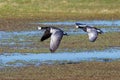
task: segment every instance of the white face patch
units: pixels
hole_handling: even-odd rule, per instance
[[[81,24],[83,25],[76,25],[76,28],[82,27],[86,27],[88,25]]]
[[[78,28],[80,27],[76,25],[76,28]]]
[[[53,33],[53,29],[51,27],[50,29],[50,33]]]
[[[39,25],[38,28],[38,30],[41,30],[42,29]]]

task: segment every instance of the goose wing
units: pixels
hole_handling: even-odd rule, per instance
[[[89,41],[94,42],[97,38],[98,34],[96,30],[95,29],[91,29],[90,32],[88,29],[88,33]]]
[[[94,42],[97,38],[97,33],[88,33],[89,39],[89,41]]]
[[[56,52],[55,51],[59,46],[60,43],[63,36],[63,32],[61,31],[56,31],[55,33],[51,35],[50,47],[50,51],[52,52]]]
[[[47,39],[51,36],[50,30],[46,30],[43,35],[41,39],[41,41],[43,41]]]

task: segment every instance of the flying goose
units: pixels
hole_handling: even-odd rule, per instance
[[[95,27],[89,26],[85,24],[77,23],[76,24],[76,28],[79,28],[86,32],[87,32],[89,39],[89,41],[94,42],[96,41],[98,34],[102,34],[103,32],[103,31]]]
[[[49,38],[50,37],[51,37],[50,44],[50,48],[49,48],[51,52],[51,53],[55,52],[57,48],[58,48],[63,36],[63,35],[67,35],[67,33],[64,33],[64,31],[58,28],[52,26],[50,27],[38,27],[38,30],[45,30],[45,31],[42,37],[41,36],[41,41],[43,41]]]

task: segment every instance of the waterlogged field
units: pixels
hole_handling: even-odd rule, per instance
[[[117,1],[111,0],[0,0],[0,80],[24,80],[28,79],[35,80],[120,80],[120,40],[120,4],[119,6],[120,0],[115,0]],[[62,29],[69,34],[69,36],[65,36],[62,40],[60,45],[55,54],[51,54],[49,50],[49,45],[50,39],[40,43],[40,39],[44,31],[38,31],[36,26],[54,26],[58,27]],[[97,40],[93,43],[88,41],[88,37],[86,33],[79,29],[75,29],[75,22],[78,22],[89,25],[94,26],[103,30],[104,34],[99,35]]]
[[[57,51],[57,52],[61,52],[68,51],[68,52],[75,51],[94,50],[100,50],[111,47],[118,47],[120,46],[120,42],[119,40],[120,34],[119,36],[120,29],[119,25],[120,23],[118,21],[114,22],[116,21],[102,22],[104,23],[100,25],[99,21],[97,22],[93,21],[88,21],[88,25],[90,25],[95,24],[92,26],[95,26],[101,29],[104,33],[104,34],[98,36],[98,37],[97,41],[93,43],[89,42],[88,37],[86,33],[79,29],[75,29],[75,22],[73,22],[74,24],[69,23],[69,22],[62,24],[55,24],[55,22],[50,24],[51,23],[29,23],[33,25],[38,25],[38,24],[43,26],[51,26],[49,25],[55,26],[60,28],[66,32],[67,32],[69,36],[64,36],[62,40],[61,44]],[[45,31],[38,31],[36,26],[36,29],[24,31],[0,31],[0,52],[3,53],[9,52],[10,53],[14,52],[27,53],[25,52],[32,53],[49,52],[49,45],[50,39],[47,40],[42,43],[41,41],[40,43],[40,39],[44,32]],[[84,21],[81,23],[85,23]],[[95,22],[96,24],[92,23]],[[58,23],[57,21],[56,23]]]
[[[80,80],[78,79],[87,80],[91,80],[95,79],[99,80],[103,79],[105,80],[112,79],[110,80],[119,79],[120,73],[119,67],[120,57],[119,52],[120,54],[120,33],[119,20],[116,21],[103,21],[103,23],[100,21],[78,21],[76,22],[87,23],[88,25],[92,25],[97,27],[103,30],[104,34],[99,35],[97,40],[93,43],[88,41],[88,37],[86,33],[81,30],[77,29],[75,29],[75,22],[38,22],[40,21],[27,22],[27,24],[23,24],[23,27],[21,24],[17,24],[12,22],[7,24],[4,23],[3,26],[10,24],[8,27],[2,27],[2,29],[0,32],[0,79],[13,80],[11,79],[18,80],[30,79],[41,80],[62,80]],[[56,52],[57,53],[51,54],[49,50],[49,45],[50,39],[47,40],[43,42],[40,42],[40,39],[44,31],[39,31],[37,30],[37,26],[52,26],[50,25],[58,27],[62,29],[70,35],[68,36],[63,37],[62,41],[59,47]]]
[[[101,29],[104,33],[104,34],[99,35],[97,40],[95,41],[97,42],[89,42],[88,37],[86,33],[79,29],[75,29],[75,22],[62,22],[36,23],[30,23],[36,25],[38,25],[37,24],[46,26],[50,25],[60,27],[66,32],[67,32],[69,36],[65,36],[61,42],[60,46],[57,50],[55,55],[52,56],[49,50],[49,45],[50,39],[47,40],[43,42],[40,42],[40,39],[44,32],[45,31],[32,30],[31,32],[30,30],[24,31],[0,31],[0,41],[1,63],[1,67],[8,66],[23,66],[27,64],[36,65],[47,64],[51,64],[58,63],[56,64],[63,63],[74,63],[84,61],[107,61],[119,60],[120,56],[119,56],[116,57],[111,55],[116,55],[119,53],[120,45],[120,40],[119,42],[120,34],[119,36],[120,29],[119,25],[120,25],[119,21],[102,21],[104,22],[100,21],[87,21],[87,24],[95,26]],[[64,56],[67,54],[68,55],[69,53],[70,59]],[[85,21],[79,21],[77,22],[86,23],[86,21]],[[98,56],[99,51],[103,51],[102,52]],[[30,56],[34,56],[33,58],[29,58]],[[105,50],[110,49],[108,52]],[[60,55],[63,56],[65,57],[61,57],[60,57]],[[92,51],[90,52],[85,52],[87,51]],[[117,48],[118,49],[113,49],[113,48]],[[103,58],[103,56],[106,56],[106,57]],[[84,55],[80,54],[83,53]],[[77,56],[74,55],[77,54]],[[86,56],[89,55],[89,57]],[[26,54],[28,55],[23,55]],[[32,55],[35,54],[37,55]],[[101,54],[102,56],[100,57]],[[58,58],[56,57],[59,56]],[[94,52],[95,50],[95,54]],[[7,63],[6,61],[7,59]]]

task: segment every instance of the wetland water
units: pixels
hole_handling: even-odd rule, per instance
[[[33,65],[50,64],[58,63],[60,64],[65,63],[87,61],[101,61],[105,62],[108,61],[119,60],[120,58],[120,48],[110,48],[112,49],[108,49],[101,51],[93,51],[87,52],[89,51],[83,52],[64,52],[52,54],[50,53],[42,53],[38,54],[28,53],[20,54],[22,53],[4,53],[0,54],[0,67],[9,66],[20,66]],[[32,31],[20,31],[18,32],[14,31],[10,32],[4,31],[0,31],[0,47],[4,47],[6,46],[11,48],[11,47],[15,49],[22,49],[26,48],[30,49],[32,48],[28,46],[33,43],[33,41],[37,39],[37,41],[39,40],[43,33],[43,31],[34,30]],[[96,26],[96,25],[101,26],[105,26],[100,28],[103,32],[107,33],[108,32],[120,32],[120,21],[79,21],[77,22],[82,22],[80,23]],[[73,25],[74,27],[75,22],[47,22],[45,23],[34,23],[37,24],[54,25]],[[81,35],[85,33],[81,30],[80,29],[76,30],[72,27],[72,28],[65,29],[65,32],[72,35],[76,35],[80,34]]]
[[[114,21],[110,20],[112,21],[108,20],[90,20],[92,21],[88,20],[84,20],[86,21],[76,21],[77,22],[72,21],[56,22],[44,22],[42,23],[38,22],[34,24],[40,24],[53,25],[75,25],[76,22],[78,23],[79,22],[80,23],[89,25],[94,26],[120,26],[120,20],[112,20]]]
[[[112,48],[101,51],[93,51],[77,52],[69,52],[53,53],[54,54],[50,53],[43,53],[39,54],[25,53],[23,54],[19,53],[15,53],[9,54],[11,53],[5,53],[0,55],[0,64],[1,68],[7,66],[15,66],[13,67],[20,66],[33,65],[38,66],[44,64],[60,64],[71,63],[75,63],[85,61],[97,61],[108,62],[116,60],[120,60],[120,48],[119,48],[115,47],[117,48]]]
[[[35,38],[40,38],[41,35],[42,37],[43,31],[34,30],[32,31],[23,31],[15,32],[17,31],[10,32],[4,31],[0,31],[0,46],[4,46],[8,45],[12,46],[17,44],[21,46],[24,46],[32,44],[32,40],[29,38],[37,37]],[[105,26],[103,27],[99,28],[105,33],[110,32],[120,32],[120,22],[119,20],[113,21],[103,21],[105,20],[101,21],[97,21],[98,20],[94,21],[76,21],[84,24],[86,24],[94,26],[98,25],[101,26]],[[81,34],[79,35],[85,34],[85,32],[79,29],[76,29],[73,27],[66,29],[61,28],[70,35],[76,35]],[[49,22],[39,23],[41,22],[37,23],[37,22],[34,24],[38,24],[53,25],[70,25],[75,26],[75,22],[69,22],[65,21],[67,22]],[[65,26],[68,27],[70,26]]]

